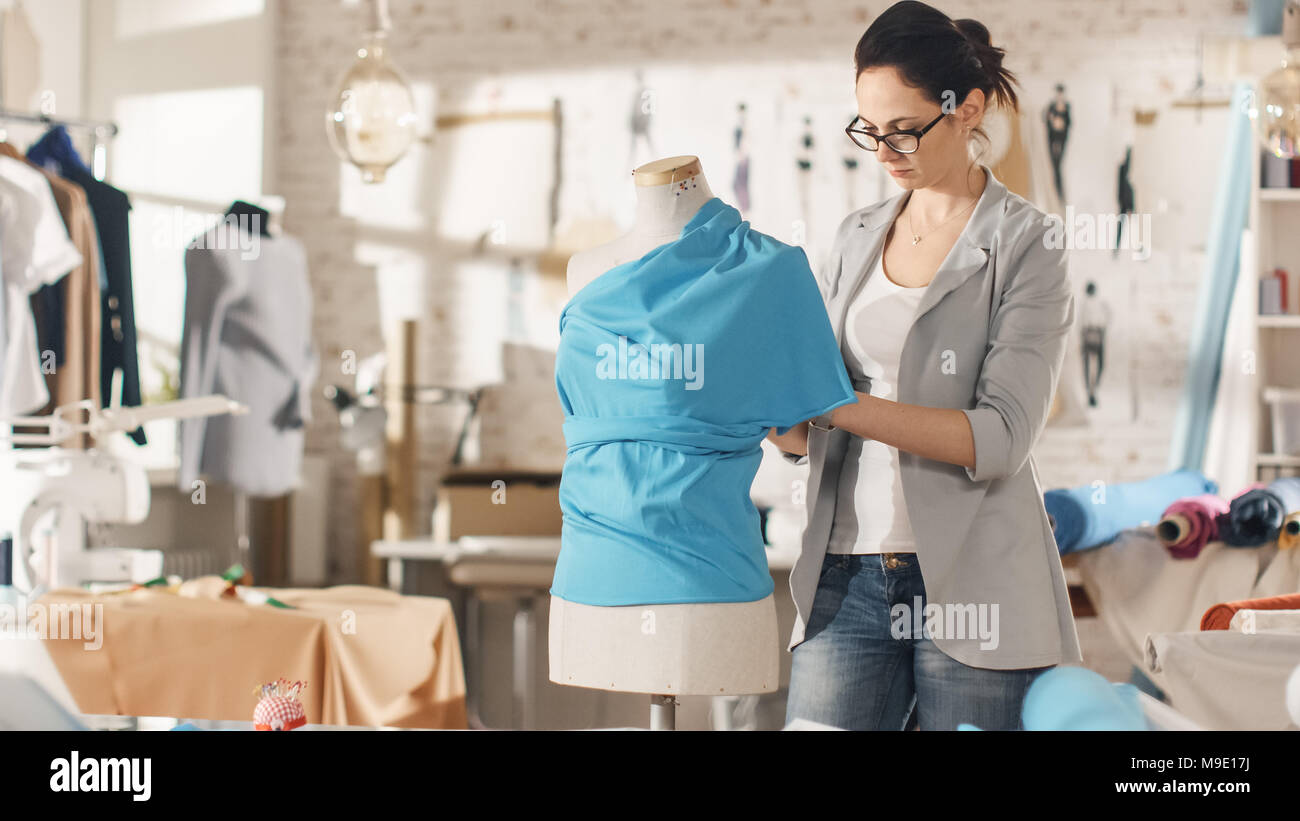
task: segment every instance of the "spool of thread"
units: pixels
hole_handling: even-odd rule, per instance
[[[1300,512],[1292,512],[1286,517],[1278,537],[1278,549],[1287,550],[1295,548],[1300,544]]]
[[[1204,494],[1177,500],[1167,508],[1156,528],[1157,536],[1174,559],[1195,559],[1207,543],[1218,538],[1218,518],[1229,511],[1229,504],[1214,494]]]

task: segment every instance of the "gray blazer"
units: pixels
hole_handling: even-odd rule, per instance
[[[1059,554],[1046,513],[1031,450],[1047,419],[1076,310],[1063,248],[1049,247],[1045,214],[1004,186],[985,165],[989,181],[965,228],[926,290],[901,353],[897,398],[905,404],[962,409],[974,430],[975,470],[899,452],[901,479],[929,604],[964,616],[982,611],[989,627],[996,625],[996,644],[952,628],[933,637],[947,655],[974,668],[1012,669],[1082,661]],[[803,642],[830,534],[841,466],[851,434],[818,418],[810,422],[807,457],[788,457],[810,466],[806,497],[807,519],[800,555],[789,578],[797,613],[789,650]],[[847,308],[873,270],[887,232],[911,193],[906,191],[849,215],[840,225],[828,261],[817,276],[831,323],[842,345]]]
[[[299,239],[288,234],[260,238],[255,255],[222,240],[227,224],[223,220],[187,248],[184,256],[187,283],[181,351],[180,398],[218,393],[249,406],[246,414],[183,419],[178,426],[180,462],[177,486],[187,494],[200,474],[254,496],[280,496],[299,486],[306,425],[311,419],[311,390],[321,367],[312,339],[311,292],[306,253]]]

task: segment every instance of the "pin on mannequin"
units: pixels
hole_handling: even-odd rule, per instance
[[[757,601],[621,606],[591,606],[551,596],[549,628],[550,681],[560,684],[651,695],[651,729],[673,729],[676,696],[753,694],[776,691],[779,677],[779,643],[773,595]],[[638,167],[633,173],[637,202],[634,227],[619,239],[572,256],[566,280],[570,296],[613,267],[638,259],[661,245],[680,239],[681,232],[705,203],[714,198],[695,156],[679,156],[657,160]]]

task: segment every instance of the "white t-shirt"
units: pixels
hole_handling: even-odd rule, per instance
[[[915,552],[915,541],[904,501],[897,448],[853,435],[842,466],[828,552],[838,554],[863,554],[887,552]],[[896,402],[900,354],[927,287],[908,288],[892,282],[883,271],[883,253],[848,311],[842,348],[850,377],[857,385],[865,376],[871,379],[870,395]]]
[[[0,340],[4,362],[0,384],[0,418],[25,414],[38,410],[49,401],[29,296],[40,287],[57,281],[82,262],[82,256],[70,239],[47,179],[40,171],[10,157],[0,155],[0,234],[3,238],[0,261],[0,274],[5,290],[5,338]]]

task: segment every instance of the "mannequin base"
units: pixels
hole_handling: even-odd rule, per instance
[[[558,684],[611,691],[669,695],[698,695],[757,694],[777,691],[779,683],[779,643],[774,595],[754,602],[644,605],[611,607],[586,605],[551,596],[549,624],[549,680]]]

